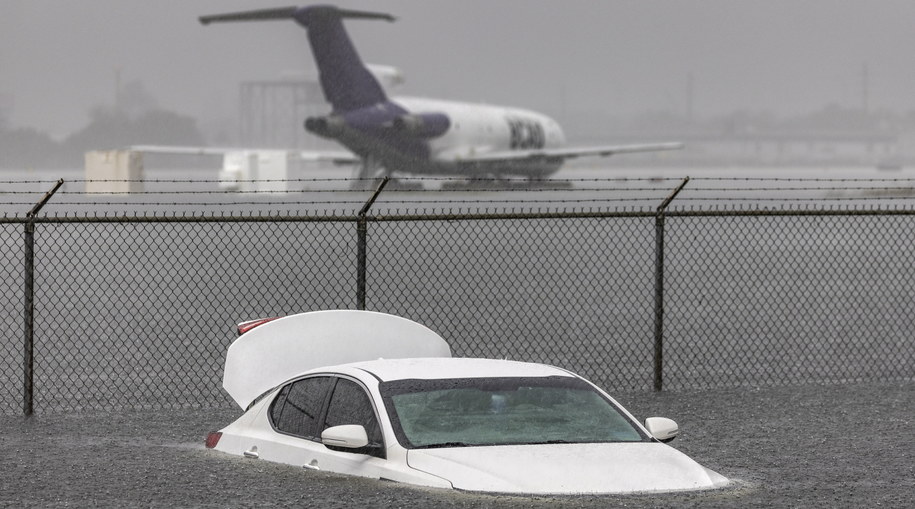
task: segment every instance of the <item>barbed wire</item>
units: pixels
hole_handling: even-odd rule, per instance
[[[580,178],[569,179],[565,178],[495,178],[439,177],[398,176],[393,179],[401,181],[464,182],[585,182],[623,180],[636,181],[652,181],[663,180],[678,181],[683,179],[679,177],[622,177]],[[65,179],[68,183],[103,183],[107,182],[128,183],[218,183],[227,181],[218,179],[175,179],[146,178],[142,179]],[[380,178],[334,177],[325,177],[323,178],[262,179],[234,179],[230,182],[241,183],[286,182],[378,182]],[[39,179],[37,180],[0,180],[0,183],[25,183],[29,184],[54,183],[58,179]]]
[[[404,176],[394,178],[398,181],[421,182],[442,182],[551,183],[646,181],[654,182],[669,181],[681,181],[683,177],[630,177],[554,178],[481,178],[451,177],[418,177]],[[868,178],[780,177],[692,177],[691,180],[700,181],[795,182],[915,182],[915,178]],[[176,179],[147,178],[143,179],[64,179],[69,183],[177,183],[181,184],[198,183],[224,183],[228,181],[217,179]],[[378,182],[379,178],[363,178],[335,177],[329,178],[252,179],[234,179],[232,183],[283,183],[362,182]],[[17,179],[15,180],[0,180],[0,184],[52,184],[58,179]]]
[[[695,178],[690,182],[707,182],[711,181],[732,182],[750,181],[793,182],[846,182],[882,184],[893,182],[903,182],[912,183],[911,187],[881,185],[863,186],[831,186],[811,185],[807,186],[705,187],[687,186],[687,191],[751,191],[755,192],[776,191],[820,191],[843,190],[915,190],[915,179],[901,179],[897,180],[879,179],[866,180],[862,179],[713,179]],[[527,184],[527,182],[515,181],[493,180],[507,185],[499,187],[479,187],[468,181],[468,187],[419,188],[408,188],[388,187],[385,192],[406,193],[486,193],[497,192],[501,193],[520,192],[532,193],[537,192],[567,192],[571,193],[611,191],[642,192],[657,192],[668,188],[650,187],[575,187],[565,186],[545,187],[526,185],[511,185],[517,182]],[[81,195],[102,195],[209,194],[240,195],[260,194],[331,193],[360,193],[373,192],[373,188],[340,187],[325,189],[320,188],[264,189],[242,190],[238,189],[196,190],[167,190],[95,191],[81,191],[61,190],[56,194]],[[658,183],[662,181],[650,179],[606,179],[602,180],[586,179],[579,182],[601,182],[613,184],[630,181],[634,182],[647,181]],[[185,181],[139,181],[111,180],[94,182],[124,183],[139,182],[195,183],[212,183],[216,181],[191,180]],[[45,193],[45,189],[38,190],[0,190],[0,194],[30,194]],[[293,183],[297,180],[252,180],[247,182],[258,183]],[[572,180],[543,181],[545,182],[560,183],[572,183],[577,182]],[[662,179],[669,182],[679,182],[683,179]],[[338,183],[350,181],[344,180],[333,180]],[[67,181],[67,183],[76,183],[80,181]]]
[[[313,193],[366,193],[372,190],[338,189],[288,189],[284,190],[254,190],[250,191],[232,190],[170,190],[121,192],[111,191],[94,192],[74,191],[60,191],[55,194],[66,195],[193,195],[249,195],[254,194],[267,195]],[[566,192],[573,193],[614,191],[637,192],[659,192],[667,189],[640,187],[616,187],[570,188],[556,187],[554,188],[518,188],[418,189],[395,189],[387,190],[388,193],[495,193],[518,192],[534,193],[543,192]],[[683,191],[696,192],[717,192],[721,191],[738,192],[812,191],[915,191],[915,187],[850,187],[828,186],[804,187],[688,187]],[[0,194],[36,194],[45,191],[24,191],[0,192]]]
[[[36,218],[41,222],[129,222],[166,221],[189,222],[227,221],[256,222],[293,221],[351,222],[357,220],[355,209],[324,209],[180,210],[104,210],[82,211],[78,210],[48,211]],[[653,217],[656,213],[656,204],[619,204],[612,206],[594,204],[590,206],[563,207],[549,206],[525,207],[506,206],[480,207],[410,207],[398,208],[380,207],[368,217],[372,220],[396,220],[400,221],[421,220],[500,219],[532,217]],[[915,206],[910,204],[886,203],[875,205],[860,204],[795,202],[772,207],[755,204],[718,202],[699,204],[672,204],[667,211],[667,216],[684,215],[728,216],[733,215],[768,216],[801,214],[808,215],[915,215]],[[25,223],[30,219],[24,214],[2,212],[0,223]]]
[[[363,205],[364,201],[339,200],[319,201],[310,201],[274,201],[266,202],[244,201],[218,202],[145,202],[120,201],[102,202],[77,202],[55,201],[53,205],[82,206],[100,206],[104,205],[135,206],[220,206],[243,205],[262,205],[266,206],[291,205]],[[594,199],[574,199],[540,200],[533,202],[529,200],[437,200],[433,202],[425,202],[430,205],[451,204],[463,204],[478,205],[512,203],[522,204],[535,203],[578,203],[629,202],[646,201],[648,198],[596,198]],[[388,204],[422,204],[423,202],[407,200],[379,200],[375,206],[380,206]],[[32,202],[0,202],[0,205],[32,205]]]
[[[445,207],[451,205],[482,207],[505,204],[531,207],[561,205],[649,204],[663,200],[683,177],[615,177],[560,179],[521,179],[438,177],[402,177],[393,182],[419,183],[416,187],[389,186],[380,195],[376,207],[411,206]],[[378,178],[334,178],[254,179],[232,181],[237,184],[250,183],[294,184],[333,183],[339,187],[321,188],[252,189],[145,189],[127,192],[62,189],[49,201],[49,206],[110,208],[115,206],[130,207],[265,207],[302,206],[358,207],[364,204],[367,195],[375,190]],[[758,177],[698,177],[692,179],[674,203],[729,203],[733,204],[774,203],[864,203],[915,202],[915,178],[810,178]],[[180,179],[108,180],[75,179],[64,182],[70,184],[107,183],[130,184],[170,184],[193,185],[222,183],[217,179]],[[0,189],[0,198],[7,196],[9,201],[0,201],[0,207],[30,207],[49,190],[43,188],[34,190]],[[0,180],[4,184],[53,185],[57,180]],[[424,187],[427,182],[461,183],[465,186]],[[191,199],[183,202],[179,197],[214,198],[210,200]],[[353,188],[354,183],[363,183],[363,188]],[[148,197],[163,197],[159,201]]]
[[[188,207],[261,206],[265,207],[310,205],[319,206],[350,206],[355,207],[363,205],[364,201],[340,200],[328,200],[324,201],[273,201],[267,202],[245,201],[194,202],[144,201],[110,201],[106,202],[88,201],[83,202],[71,201],[63,201],[51,202],[56,206],[99,207],[101,206]],[[396,205],[424,205],[431,206],[454,205],[472,205],[481,206],[507,204],[522,204],[535,206],[541,204],[565,204],[569,205],[595,203],[654,203],[661,200],[657,197],[641,197],[637,198],[596,198],[539,200],[535,201],[502,199],[498,200],[438,200],[431,202],[404,200],[386,200],[377,202],[375,208]],[[812,203],[837,202],[872,202],[913,200],[913,196],[847,197],[821,197],[799,198],[781,197],[777,198],[755,197],[694,197],[684,196],[676,198],[678,202],[689,202],[776,203],[801,202]],[[33,202],[0,202],[0,205],[13,206],[32,206]]]
[[[530,184],[618,183],[625,182],[650,182],[654,183],[683,181],[683,177],[615,177],[566,179],[552,178],[523,179],[519,178],[475,178],[471,179],[452,177],[397,177],[394,182],[448,182],[463,183],[472,186],[479,183],[523,184],[517,187],[524,189],[537,189]],[[805,178],[761,177],[691,177],[692,182],[768,182],[779,183],[783,182],[830,183],[915,183],[915,178]],[[216,179],[65,179],[65,183],[81,184],[94,183],[153,184],[165,183],[170,184],[223,184],[227,182]],[[247,179],[233,180],[232,184],[257,183],[376,183],[380,180],[376,178],[339,178],[261,179]],[[54,184],[57,179],[41,179],[39,180],[0,180],[0,184],[19,185]],[[560,185],[555,189],[566,189]],[[441,188],[451,190],[454,188]]]
[[[95,191],[91,192],[79,191],[57,191],[57,195],[122,195],[126,194],[135,195],[205,195],[209,194],[220,195],[249,195],[254,194],[267,195],[313,193],[356,193],[363,194],[373,190],[341,189],[296,189],[274,190],[253,190],[249,191],[235,190],[162,190],[121,192],[115,191]],[[571,188],[556,187],[554,188],[506,188],[498,189],[488,188],[446,189],[388,189],[385,193],[469,193],[522,192],[589,192],[612,191],[643,192],[659,192],[658,188]],[[17,195],[30,195],[47,192],[44,190],[36,191],[0,191],[0,195],[4,194]]]

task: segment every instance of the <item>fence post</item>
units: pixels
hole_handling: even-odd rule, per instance
[[[369,210],[386,185],[390,178],[386,176],[381,181],[373,194],[370,198],[364,205],[358,214],[357,225],[357,310],[365,310],[366,292],[366,260],[367,256],[366,252],[367,238],[367,220],[366,216]]]
[[[687,176],[680,184],[662,203],[656,210],[655,225],[656,243],[655,278],[655,320],[654,343],[654,391],[661,391],[663,383],[663,349],[664,311],[664,248],[665,226],[665,210],[690,180]]]
[[[33,415],[33,315],[34,311],[33,300],[34,254],[34,218],[27,217],[24,234],[24,341],[23,364],[23,415],[28,416]]]
[[[41,209],[64,183],[64,179],[59,179],[53,188],[47,192],[41,200],[27,213],[24,228],[24,337],[23,364],[23,414],[28,417],[32,415],[34,410],[33,400],[34,378],[33,350],[34,344],[34,242],[35,218]]]

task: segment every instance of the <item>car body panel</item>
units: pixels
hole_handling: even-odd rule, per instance
[[[664,444],[653,442],[641,443],[562,444],[487,446],[432,449],[412,449],[407,452],[408,463],[411,467],[440,476],[450,481],[456,489],[504,493],[543,494],[610,493],[684,490],[713,488],[725,484],[726,479],[702,467],[682,453]]]

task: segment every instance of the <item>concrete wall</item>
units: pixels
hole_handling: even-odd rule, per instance
[[[109,150],[105,151],[90,151],[85,154],[85,166],[86,192],[100,194],[121,193],[125,194],[143,191],[143,162],[142,153],[128,150]]]

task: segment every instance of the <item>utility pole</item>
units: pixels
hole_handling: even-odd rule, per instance
[[[690,72],[687,77],[686,92],[686,118],[689,125],[693,125],[694,113],[694,81],[692,72]]]
[[[115,76],[114,104],[114,112],[121,112],[122,103],[122,87],[121,83],[122,79],[122,66],[115,66],[114,70]]]

